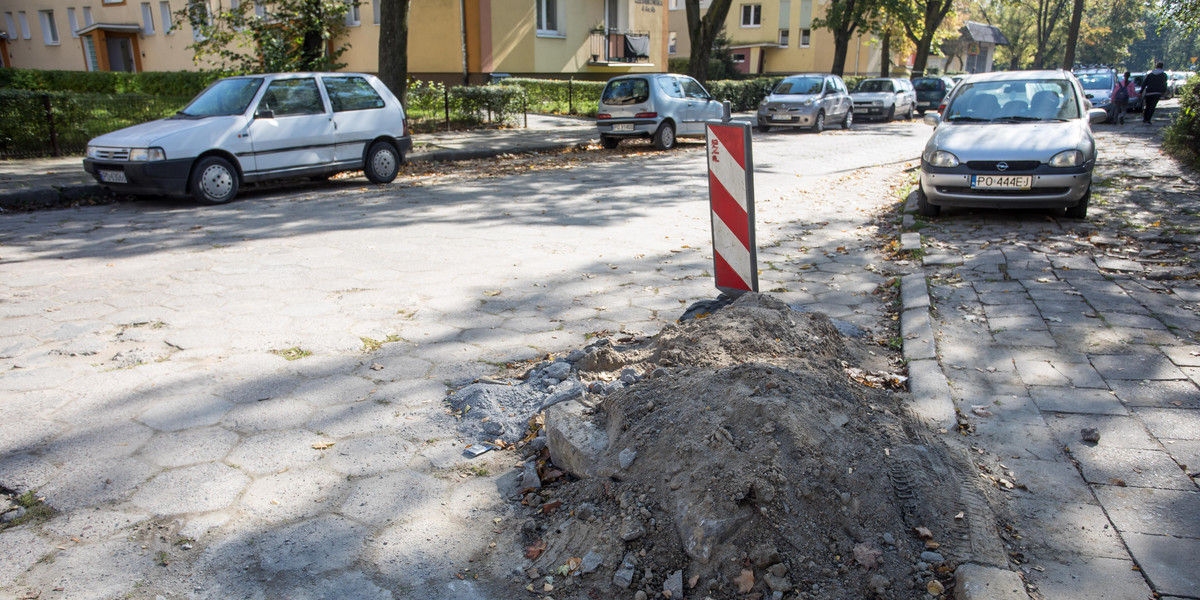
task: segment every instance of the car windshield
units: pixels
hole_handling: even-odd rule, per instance
[[[1076,119],[1080,117],[1080,108],[1070,82],[1064,79],[990,81],[960,84],[962,90],[957,90],[945,111],[945,120],[951,122],[989,122],[1050,121]]]
[[[244,113],[263,82],[263,78],[234,78],[217,81],[204,90],[186,107],[176,115],[183,117],[202,117],[235,115]]]
[[[894,91],[893,84],[891,81],[885,80],[865,80],[859,84],[856,90],[858,92],[871,93],[881,93],[879,92],[889,93]]]
[[[602,94],[601,102],[610,105],[629,105],[647,102],[649,94],[649,86],[647,80],[643,78],[632,78],[609,81]]]
[[[1091,90],[1111,90],[1115,85],[1113,73],[1077,73],[1076,76],[1084,89]]]
[[[779,83],[774,90],[772,94],[789,95],[818,94],[822,92],[824,78],[820,77],[802,76],[804,77],[790,77],[786,78]]]

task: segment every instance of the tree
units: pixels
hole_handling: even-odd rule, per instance
[[[700,10],[700,0],[685,0],[686,15],[691,46],[689,65],[689,74],[702,83],[706,83],[708,78],[709,58],[715,41],[723,28],[725,20],[732,4],[732,0],[713,0],[705,14],[701,17]]]
[[[1069,70],[1074,66],[1076,50],[1076,45],[1078,40],[1084,4],[1084,0],[1075,0],[1067,36],[1067,46],[1065,52],[1062,68]]]
[[[350,47],[344,44],[334,47],[331,42],[346,32],[345,16],[352,7],[357,5],[357,0],[262,0],[256,3],[239,2],[225,8],[223,0],[216,0],[215,8],[206,0],[189,0],[186,6],[176,13],[174,27],[186,22],[194,29],[196,41],[188,47],[193,49],[195,63],[206,61],[219,70],[232,73],[249,73],[335,70],[345,65],[336,61]]]
[[[1131,50],[1138,41],[1145,37],[1144,29],[1146,21],[1153,16],[1148,7],[1140,0],[1089,0],[1085,8],[1076,49],[1075,62],[1079,64],[1095,64],[1122,65],[1128,62]]]
[[[1031,19],[1025,6],[1013,0],[979,0],[974,8],[987,24],[998,27],[1010,44],[1006,46],[998,46],[996,60],[1002,63],[1006,60],[1008,70],[1019,70],[1025,63],[1026,57],[1032,54],[1030,47],[1031,29]]]
[[[951,10],[954,0],[913,0],[908,3],[901,4],[902,9],[897,13],[906,35],[916,46],[916,55],[914,60],[913,73],[915,77],[924,73],[932,47],[939,34],[939,28]]]
[[[1200,0],[1159,0],[1156,4],[1160,24],[1175,24],[1184,32],[1190,33],[1200,30]]]
[[[380,2],[380,32],[378,52],[378,67],[380,80],[395,94],[402,104],[406,105],[408,85],[408,67],[407,60],[408,32],[410,9],[410,0],[374,0]]]
[[[844,66],[848,53],[848,46],[858,29],[866,29],[870,27],[870,22],[875,13],[878,3],[871,0],[829,0],[824,17],[813,19],[813,27],[829,29],[834,34],[834,52],[831,73],[841,76],[844,72]]]
[[[1049,56],[1055,52],[1057,45],[1052,43],[1052,38],[1056,32],[1059,21],[1065,9],[1067,0],[1033,0],[1033,3],[1025,3],[1032,11],[1035,18],[1036,48],[1032,68],[1039,69],[1044,67]]]

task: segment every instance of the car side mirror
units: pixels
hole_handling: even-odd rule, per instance
[[[255,119],[263,118],[261,119],[273,119],[274,117],[273,111],[269,109],[261,109],[255,112]]]
[[[1092,108],[1088,110],[1089,123],[1095,124],[1096,123],[1104,123],[1108,118],[1108,113],[1103,109]]]
[[[935,127],[940,123],[941,119],[939,114],[932,112],[928,112],[923,117],[923,122],[928,125]]]

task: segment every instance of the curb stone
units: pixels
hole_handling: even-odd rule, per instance
[[[954,599],[959,600],[1027,600],[1024,583],[1018,574],[1006,569],[973,564],[962,564],[955,571],[956,584],[954,590]]]

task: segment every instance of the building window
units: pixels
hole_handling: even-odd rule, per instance
[[[373,0],[372,2],[374,23],[376,25],[380,25],[381,21],[381,8],[382,0]]]
[[[149,2],[143,2],[141,5],[142,18],[143,22],[143,35],[150,36],[155,34],[152,6]]]
[[[810,43],[810,37],[811,29],[802,29],[800,36],[800,47],[809,47]]]
[[[169,1],[164,0],[159,2],[160,16],[165,35],[174,35],[174,27],[170,4]]]
[[[778,42],[781,47],[789,47],[790,29],[780,29],[779,32],[779,42]]]
[[[22,39],[28,40],[32,37],[26,14],[24,11],[19,11],[17,14],[20,26]]]
[[[345,22],[346,26],[351,27],[359,26],[361,24],[360,15],[360,10],[359,6],[355,0],[346,0],[348,7],[345,17]]]
[[[60,43],[58,32],[54,16],[53,10],[42,10],[39,14],[44,42],[47,45],[59,45]]]
[[[668,39],[668,54],[674,55],[677,51],[677,33],[673,31],[669,32]]]
[[[99,71],[95,41],[95,36],[91,35],[88,35],[83,37],[83,41],[85,56],[86,71]]]
[[[762,8],[761,4],[745,4],[741,6],[741,27],[761,27],[761,16]]]
[[[537,11],[537,30],[539,34],[546,34],[559,35],[559,11],[558,0],[535,0]]]
[[[211,10],[206,0],[189,0],[189,6],[188,15],[192,29],[192,36],[194,41],[201,42],[209,38],[204,34],[203,29],[211,24]]]
[[[679,10],[682,6],[680,0],[669,0],[669,4],[668,6],[669,10]]]
[[[733,53],[732,56],[733,62],[736,64],[740,64],[745,63],[746,59],[746,55],[743,53]]]
[[[12,12],[5,12],[6,31],[9,39],[17,39],[18,34],[14,17]]]
[[[91,8],[87,6],[83,7],[84,27],[90,26],[94,23],[92,15]]]
[[[77,38],[80,36],[75,32],[79,29],[77,17],[75,8],[69,7],[67,9],[68,23],[72,37]]]
[[[102,0],[102,4],[106,6],[109,5],[121,5],[125,4],[125,0]]]
[[[260,1],[254,4],[254,14],[259,18],[264,20],[267,16],[267,11],[265,3]]]

